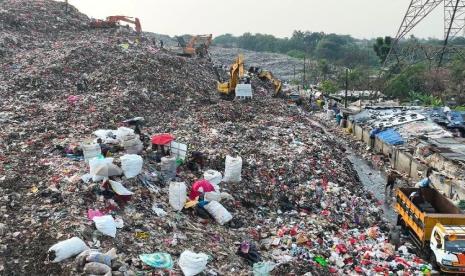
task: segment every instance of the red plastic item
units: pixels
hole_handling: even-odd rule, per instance
[[[211,192],[215,190],[212,184],[206,180],[203,179],[203,180],[196,181],[193,185],[191,191],[189,195],[189,199],[192,200],[193,200],[201,194],[200,190],[201,188],[203,193],[207,192]]]
[[[175,138],[174,136],[168,133],[162,133],[164,134],[159,134],[152,136],[151,143],[157,145],[165,145],[173,141]]]

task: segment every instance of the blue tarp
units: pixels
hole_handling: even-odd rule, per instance
[[[393,129],[387,129],[377,134],[376,136],[383,141],[388,144],[393,145],[400,145],[404,143],[404,141],[400,134],[396,131]]]

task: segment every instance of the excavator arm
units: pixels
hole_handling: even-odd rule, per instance
[[[116,27],[118,22],[121,21],[134,24],[135,25],[135,29],[138,35],[140,35],[142,31],[141,23],[140,22],[139,18],[135,18],[124,16],[109,16],[104,20],[100,20],[100,19],[92,21],[90,24],[91,27],[96,28],[109,28]]]
[[[135,29],[138,34],[140,34],[142,30],[141,24],[139,18],[136,18],[124,16],[111,16],[107,17],[107,19],[108,22],[115,22],[121,21],[134,24],[135,25]]]
[[[279,79],[275,78],[271,72],[269,71],[261,71],[258,76],[259,76],[260,79],[266,79],[272,82],[275,91],[274,95],[275,97],[279,95],[281,93],[282,87],[282,83]]]
[[[228,82],[222,83],[218,82],[217,88],[220,93],[226,95],[228,95],[234,92],[237,85],[240,81],[240,79],[244,77],[244,57],[241,53],[235,60],[234,64],[231,65],[230,72],[230,79]]]

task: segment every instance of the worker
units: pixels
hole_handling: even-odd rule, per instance
[[[392,197],[392,193],[397,177],[397,173],[393,170],[389,170],[388,172],[386,184],[385,189],[386,200],[387,199],[391,197]],[[388,193],[389,191],[389,195],[388,197]]]
[[[77,82],[76,84],[78,92],[79,91],[87,91],[88,87],[88,76],[85,72],[84,74],[82,74],[80,78]]]
[[[160,46],[163,50],[164,45],[164,41],[162,40],[160,40]]]
[[[341,119],[342,121],[343,116],[342,112],[338,112],[340,113],[337,113],[336,118],[337,125],[340,125]]]
[[[412,192],[409,197],[409,199],[414,205],[418,206],[424,202],[423,198],[421,194],[421,190],[418,192]]]
[[[187,163],[187,167],[191,170],[194,171],[203,170],[205,164],[205,158],[203,153],[198,151],[193,151],[195,152],[192,152],[191,156]]]
[[[370,147],[373,148],[374,148],[376,135],[382,131],[382,128],[375,128],[370,131]]]
[[[105,157],[107,157],[107,153],[108,155],[110,151],[110,147],[103,143],[102,139],[98,137],[97,142],[100,146],[101,150],[101,154]]]
[[[430,179],[432,172],[433,174],[433,170],[432,168],[428,168],[428,170],[426,172],[426,177],[421,180],[417,183],[416,187],[417,186],[421,188],[429,188],[429,187],[431,183],[431,179]]]
[[[388,237],[389,244],[390,243],[395,246],[395,250],[397,250],[399,248],[401,241],[401,235],[399,227],[392,225]]]

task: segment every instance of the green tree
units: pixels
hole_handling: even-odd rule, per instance
[[[376,40],[376,42],[373,46],[373,48],[380,61],[380,62],[382,65],[385,61],[390,50],[392,46],[392,38],[388,36],[387,36],[383,39],[382,37],[378,37]]]
[[[330,94],[335,93],[338,91],[338,87],[336,83],[330,80],[326,80],[321,83],[321,87],[320,87],[323,92],[328,93]]]
[[[424,94],[429,93],[429,91],[425,91],[424,85],[425,81],[426,66],[422,64],[418,64],[405,69],[399,74],[394,76],[387,81],[386,87],[384,91],[386,95],[394,97],[401,99],[407,99],[409,96],[409,92],[413,91]]]
[[[327,80],[328,76],[331,72],[331,68],[327,60],[323,59],[324,60],[320,60],[317,67],[320,74],[323,78],[323,80]]]

